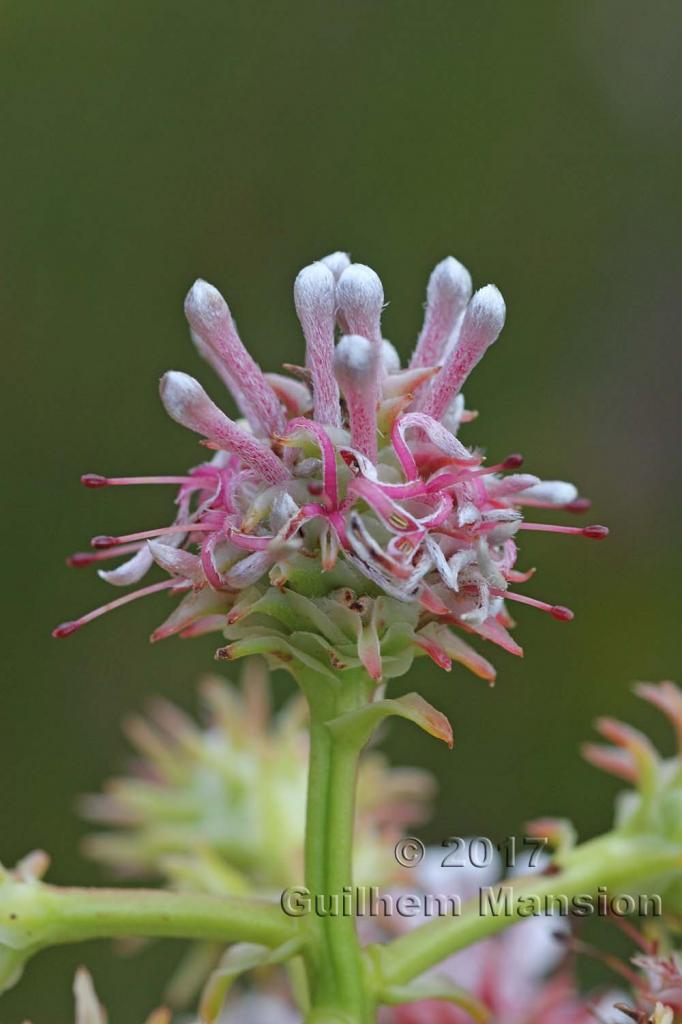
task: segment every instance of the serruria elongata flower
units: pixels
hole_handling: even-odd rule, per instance
[[[91,551],[71,556],[71,566],[98,565],[101,578],[116,586],[138,585],[155,563],[169,578],[142,587],[55,629],[54,636],[65,637],[106,611],[165,589],[183,599],[151,639],[224,631],[231,642],[218,653],[228,659],[257,651],[280,664],[300,663],[324,673],[362,666],[377,680],[405,672],[414,654],[425,653],[446,669],[456,660],[490,681],[495,669],[450,627],[485,638],[515,654],[523,653],[510,634],[509,602],[528,604],[564,621],[573,617],[569,609],[517,591],[534,573],[517,568],[519,533],[540,530],[600,539],[608,533],[603,526],[575,527],[526,520],[523,513],[535,509],[583,511],[589,506],[572,485],[519,472],[522,457],[512,454],[492,465],[458,438],[460,426],[475,416],[466,410],[462,389],[475,366],[501,334],[507,312],[500,292],[490,284],[472,294],[470,273],[451,256],[437,265],[428,284],[424,325],[408,368],[402,369],[396,349],[381,336],[384,291],[377,273],[340,252],[302,269],[294,285],[294,300],[306,343],[305,367],[289,367],[294,375],[264,373],[244,348],[226,301],[212,285],[197,280],[187,296],[185,309],[195,346],[225,384],[244,417],[236,421],[225,414],[191,375],[171,370],[161,379],[160,396],[170,418],[195,433],[213,454],[187,472],[172,476],[114,477],[86,474],[81,481],[90,488],[152,484],[177,486],[176,510],[169,523],[123,535],[93,537]],[[126,559],[111,570],[103,564],[120,556]]]

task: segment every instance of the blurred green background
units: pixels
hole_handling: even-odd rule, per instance
[[[296,270],[332,249],[345,249],[380,272],[389,301],[384,332],[408,355],[418,330],[426,280],[433,264],[451,252],[469,266],[477,282],[499,284],[510,310],[505,334],[467,388],[468,403],[482,414],[465,436],[499,455],[523,450],[529,471],[576,480],[595,503],[589,519],[612,526],[608,544],[527,536],[523,562],[541,566],[531,592],[576,609],[572,626],[520,608],[517,635],[527,650],[523,662],[495,652],[500,683],[491,691],[461,670],[445,676],[419,662],[410,681],[453,718],[457,743],[452,754],[398,723],[386,743],[392,759],[431,765],[443,781],[437,821],[424,838],[471,832],[501,838],[542,812],[570,815],[585,836],[607,824],[614,787],[580,762],[577,749],[596,713],[607,710],[666,733],[627,690],[632,678],[658,679],[678,673],[680,273],[680,4],[670,2],[482,2],[393,0],[128,2],[5,0],[0,11],[2,102],[2,304],[4,324],[5,629],[0,752],[1,859],[8,863],[36,845],[51,851],[53,880],[101,882],[102,874],[81,859],[74,799],[123,763],[120,719],[158,692],[192,707],[194,680],[212,665],[213,639],[149,646],[146,637],[166,611],[163,597],[128,608],[59,644],[49,638],[50,627],[112,596],[93,573],[66,571],[63,555],[83,547],[91,535],[157,525],[167,513],[166,491],[86,492],[77,484],[80,472],[175,472],[197,459],[195,440],[165,418],[157,398],[157,379],[167,367],[189,370],[219,392],[190,343],[182,314],[182,296],[198,274],[216,283],[229,298],[246,343],[269,370],[303,353],[290,293]],[[41,954],[0,1008],[1,1024],[69,1022],[72,967],[86,958],[116,1019],[132,1023],[151,1007],[173,949],[154,947],[135,960],[112,960],[107,946]]]

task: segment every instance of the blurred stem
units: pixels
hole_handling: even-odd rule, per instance
[[[327,724],[345,712],[366,705],[374,685],[363,670],[356,673],[345,672],[334,685],[311,674],[301,673],[299,682],[308,699],[311,719],[305,854],[305,883],[311,899],[312,917],[311,926],[317,933],[318,942],[310,949],[307,960],[311,992],[311,1021],[334,1019],[360,1024],[373,1020],[365,980],[364,965],[357,933],[353,888],[352,859],[358,759],[364,742],[354,743],[333,734]]]
[[[37,882],[29,883],[5,879],[0,887],[0,918],[2,925],[0,940],[0,992],[15,982],[25,961],[45,947],[89,940],[135,936],[192,939],[224,943],[247,941],[268,946],[278,946],[300,933],[301,923],[283,914],[279,904],[250,899],[158,890],[76,888],[61,888]]]
[[[573,897],[585,894],[594,897],[602,886],[613,894],[642,892],[641,885],[658,879],[682,867],[682,850],[680,846],[643,836],[629,836],[612,832],[576,847],[562,858],[559,871],[553,874],[525,876],[491,888],[496,892],[501,886],[510,890],[510,898],[502,913],[482,915],[480,905],[472,905],[459,917],[440,918],[415,929],[385,946],[368,947],[367,954],[378,975],[378,988],[404,984],[447,958],[457,951],[492,935],[528,916],[528,896],[542,899],[555,896]]]

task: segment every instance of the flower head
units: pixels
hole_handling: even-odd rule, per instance
[[[82,483],[92,488],[143,483],[177,485],[176,511],[169,524],[120,536],[95,536],[92,552],[73,555],[69,564],[81,566],[127,556],[115,569],[100,569],[101,578],[118,587],[139,583],[156,562],[168,578],[131,592],[55,630],[55,636],[65,636],[106,611],[163,589],[183,597],[175,612],[153,633],[153,639],[223,630],[233,642],[221,654],[232,659],[257,647],[277,664],[334,671],[361,666],[376,680],[404,672],[415,653],[426,653],[444,668],[459,660],[484,679],[494,679],[494,669],[450,628],[476,634],[518,655],[522,650],[510,636],[506,602],[518,600],[567,621],[570,610],[514,591],[533,574],[516,568],[520,531],[542,530],[600,538],[608,532],[603,527],[575,527],[526,522],[523,513],[529,508],[583,511],[588,505],[572,485],[520,473],[521,457],[513,454],[492,465],[458,438],[459,426],[473,419],[461,393],[471,371],[502,332],[507,309],[499,291],[490,284],[472,294],[470,274],[452,256],[439,263],[429,280],[424,325],[408,368],[402,368],[395,348],[381,336],[384,289],[375,271],[337,252],[301,270],[294,285],[294,300],[306,343],[305,367],[288,367],[293,375],[265,374],[243,346],[227,303],[213,286],[198,280],[187,295],[185,310],[195,345],[226,385],[244,418],[235,421],[226,415],[191,375],[171,370],[161,378],[160,397],[171,419],[199,435],[213,455],[180,476],[110,478],[86,473]]]

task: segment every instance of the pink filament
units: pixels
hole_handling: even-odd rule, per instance
[[[287,428],[287,437],[298,429],[305,431],[312,436],[318,445],[322,456],[323,470],[323,490],[324,496],[330,508],[335,510],[338,506],[338,488],[334,446],[323,427],[319,424],[301,417],[290,421]]]
[[[491,592],[506,599],[518,602],[548,613],[554,618],[559,621],[570,621],[574,618],[574,614],[569,608],[562,606],[550,604],[528,596],[508,591],[495,590],[491,590]]]
[[[88,488],[97,489],[102,487],[111,486],[143,485],[164,484],[178,485],[193,484],[211,486],[215,482],[209,478],[203,478],[196,476],[150,476],[109,478],[96,474],[88,473],[81,476],[81,483]]]
[[[141,547],[142,543],[131,543],[129,544],[123,544],[116,548],[108,548],[94,552],[78,552],[66,558],[67,566],[79,568],[85,567],[97,562],[113,559],[120,556],[137,552]]]
[[[192,533],[202,531],[214,531],[216,526],[206,523],[175,524],[167,527],[148,530],[117,537],[116,536],[100,535],[92,538],[91,542],[92,546],[99,549],[112,547],[116,545],[142,540],[151,539],[158,536],[177,533]]]
[[[527,530],[539,532],[548,532],[571,535],[582,536],[592,539],[604,539],[608,536],[609,532],[607,527],[600,525],[593,525],[585,527],[573,527],[551,524],[529,523],[525,522],[520,525],[520,530]]]
[[[78,619],[63,623],[53,630],[52,636],[56,638],[62,638],[70,635],[84,625],[101,616],[126,604],[138,599],[166,589],[185,590],[191,585],[187,583],[178,583],[177,579],[172,579],[159,582],[129,593],[93,610]]]

